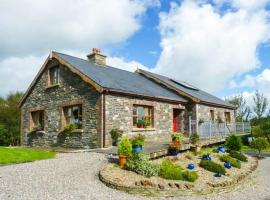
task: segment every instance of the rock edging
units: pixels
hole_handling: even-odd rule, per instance
[[[122,182],[116,178],[108,178],[105,173],[106,167],[102,169],[99,173],[99,178],[103,183],[109,187],[120,190],[125,191],[129,193],[136,193],[144,195],[149,195],[149,194],[153,196],[157,195],[162,196],[168,196],[187,195],[200,194],[200,195],[212,193],[216,191],[224,190],[228,190],[237,184],[249,178],[253,171],[257,169],[258,165],[258,161],[259,160],[255,159],[248,171],[245,172],[238,175],[234,176],[232,180],[228,181],[228,180],[221,182],[217,183],[213,183],[207,182],[206,187],[199,190],[195,189],[194,184],[192,183],[182,181],[181,182],[166,180],[168,182],[159,183],[155,183],[148,179],[144,179],[137,181],[135,181],[133,186],[127,186]]]

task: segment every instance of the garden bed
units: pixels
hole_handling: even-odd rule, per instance
[[[115,164],[109,164],[101,170],[99,174],[100,180],[110,187],[126,191],[130,193],[137,193],[146,195],[171,196],[183,195],[200,194],[206,194],[217,191],[224,190],[229,190],[237,185],[243,180],[247,180],[250,175],[257,167],[258,163],[257,159],[248,156],[248,162],[241,162],[241,169],[234,168],[228,169],[225,176],[215,177],[213,172],[208,171],[198,166],[201,160],[201,156],[195,156],[191,153],[187,152],[174,157],[170,156],[151,161],[154,163],[160,164],[166,159],[172,160],[175,164],[179,165],[185,169],[189,163],[195,163],[195,169],[189,171],[196,171],[200,177],[194,182],[190,182],[177,180],[167,180],[157,176],[154,176],[149,178],[139,175],[134,172],[121,169]],[[222,165],[225,164],[219,160],[219,155],[221,154],[213,153],[211,155],[213,161]]]

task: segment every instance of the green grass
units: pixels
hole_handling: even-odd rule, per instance
[[[244,150],[249,151],[257,151],[249,146],[242,146],[241,150],[246,151]],[[266,149],[262,150],[262,152],[270,152],[270,146]]]
[[[31,148],[16,148],[0,147],[0,164],[11,164],[18,163],[29,162],[37,160],[48,159],[54,158],[56,153],[54,151],[48,150],[42,150]]]

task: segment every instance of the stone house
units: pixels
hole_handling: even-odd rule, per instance
[[[230,104],[187,83],[139,69],[135,72],[130,72],[106,65],[106,56],[101,54],[98,49],[93,49],[92,53],[87,55],[87,59],[83,59],[56,52],[51,52],[20,102],[21,112],[21,141],[23,145],[38,146],[59,146],[77,148],[94,148],[111,146],[112,141],[109,133],[112,128],[119,128],[129,135],[140,133],[144,134],[150,140],[168,138],[173,131],[180,131],[188,135],[188,119],[199,120],[223,120],[229,123],[235,121],[235,107]],[[76,129],[67,134],[63,130],[75,124]]]

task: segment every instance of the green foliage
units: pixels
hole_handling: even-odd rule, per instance
[[[240,169],[241,167],[241,163],[240,162],[236,162],[238,161],[234,158],[228,155],[222,155],[221,157],[220,155],[220,159],[222,162],[226,162],[231,163],[232,166]]]
[[[142,134],[138,134],[136,135],[131,138],[131,142],[133,146],[143,146],[144,144],[145,138]]]
[[[10,141],[11,135],[10,135],[6,126],[2,124],[0,124],[0,145],[4,146],[5,145],[9,145],[10,143]]]
[[[166,179],[173,180],[184,180],[192,182],[196,181],[198,179],[198,175],[197,172],[193,171],[193,172],[188,171],[184,171],[180,166],[173,163],[172,161],[168,160],[164,160],[161,165],[160,167],[159,176]]]
[[[144,120],[138,120],[138,121],[137,125],[141,127],[141,126],[145,128],[151,125],[150,122],[151,121],[146,120],[142,119]]]
[[[78,125],[76,124],[69,124],[64,127],[64,132],[69,133],[73,131],[74,130],[78,129]]]
[[[252,148],[256,149],[259,153],[260,154],[262,150],[266,149],[269,145],[269,144],[266,138],[262,137],[260,137],[256,138],[256,139],[252,141],[251,146]]]
[[[200,138],[198,134],[199,133],[192,133],[190,139],[191,144],[196,145],[198,142]]]
[[[267,110],[268,102],[267,98],[261,93],[257,90],[256,89],[255,95],[253,97],[254,107],[253,105],[253,110],[256,115],[258,119],[262,118],[262,117],[266,111]]]
[[[199,165],[201,165],[199,166],[209,171],[213,172],[217,173],[215,172],[219,172],[224,175],[225,175],[226,171],[225,167],[219,164],[214,162],[215,161],[209,160],[201,160]]]
[[[38,160],[54,158],[55,156],[55,152],[53,151],[33,149],[34,148],[12,148],[0,147],[0,164],[20,163],[34,161],[34,160]]]
[[[118,147],[118,154],[124,156],[130,156],[132,152],[132,145],[129,139],[127,139],[129,138],[125,136],[124,138],[123,136],[120,142],[117,147]]]
[[[270,141],[270,120],[268,121],[267,121],[261,124],[260,127],[260,132],[259,136],[262,136],[267,138],[269,143]]]
[[[240,95],[236,95],[228,99],[227,97],[226,101],[233,105],[237,107],[236,116],[237,121],[240,122],[244,121],[248,121],[249,118],[251,113],[251,109],[250,108],[247,104],[246,100],[243,96],[243,94],[238,94]]]
[[[183,175],[184,180],[191,182],[195,182],[198,178],[199,177],[197,173],[198,172],[192,171],[185,171],[184,170]]]
[[[240,151],[242,146],[242,143],[241,138],[240,138],[237,136],[233,134],[230,134],[232,135],[228,135],[230,136],[226,138],[226,140],[225,145],[227,149],[231,151],[231,150]]]
[[[17,92],[9,95],[5,98],[0,98],[0,146],[17,145],[19,144],[20,138],[20,131],[19,127],[20,117],[20,110],[18,106],[20,100],[23,94],[19,92]]]
[[[149,159],[149,157],[143,154],[139,153],[136,153],[132,155],[132,156],[128,158],[125,168],[128,170],[133,171],[139,174],[147,177],[156,176],[158,175],[159,171],[159,166],[150,162]]]
[[[177,141],[182,142],[184,139],[184,137],[182,133],[178,132],[173,132],[171,135],[172,141]]]
[[[123,134],[123,130],[117,129],[119,128],[114,128],[115,129],[111,129],[110,133],[111,137],[114,141],[116,141],[119,139],[117,138],[121,138]]]
[[[229,155],[234,158],[244,162],[247,162],[248,159],[246,155],[245,157],[245,155],[240,153],[241,152],[235,151],[230,151]]]

